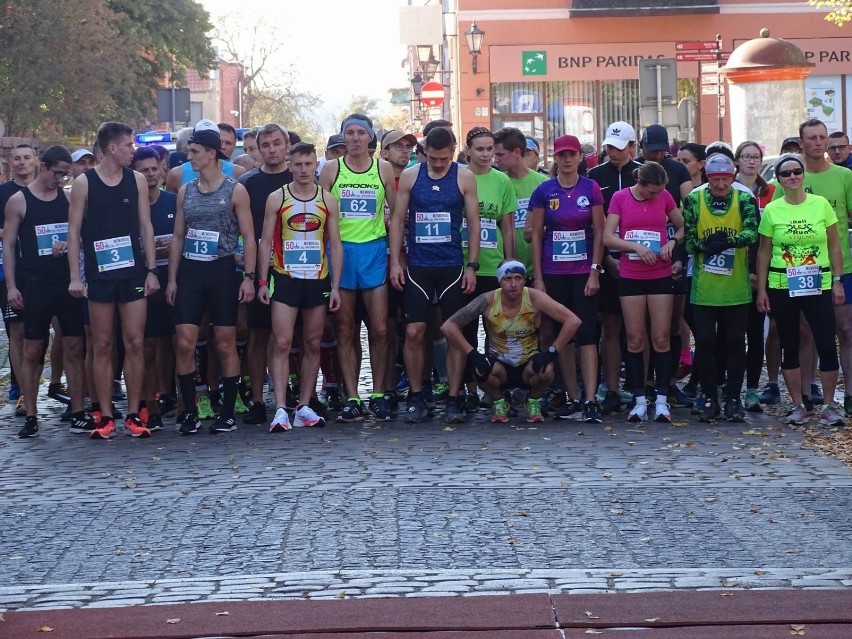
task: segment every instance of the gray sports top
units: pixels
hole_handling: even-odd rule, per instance
[[[183,255],[188,259],[207,261],[213,258],[213,243],[216,242],[216,256],[220,258],[235,255],[237,247],[239,234],[239,227],[232,203],[233,192],[238,181],[226,176],[220,186],[214,192],[204,193],[198,190],[198,178],[187,183],[184,198],[184,213],[186,228],[186,240]],[[218,240],[213,234],[218,233]]]

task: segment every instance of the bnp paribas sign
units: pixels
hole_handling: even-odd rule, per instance
[[[522,75],[527,76],[540,76],[547,75],[547,51],[534,50],[532,51],[523,51],[521,58]]]

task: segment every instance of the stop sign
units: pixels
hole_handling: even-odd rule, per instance
[[[445,98],[444,88],[442,84],[432,81],[431,81],[424,84],[421,90],[421,100],[426,106],[433,107],[441,105]]]

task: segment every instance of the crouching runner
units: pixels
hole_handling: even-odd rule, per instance
[[[450,343],[466,354],[468,364],[480,388],[494,400],[491,422],[499,423],[508,422],[509,406],[502,394],[503,389],[519,387],[531,391],[526,405],[528,422],[542,422],[543,418],[539,402],[541,395],[550,384],[554,374],[553,365],[562,349],[568,348],[581,324],[580,319],[567,308],[543,292],[525,286],[527,274],[522,262],[512,260],[502,263],[497,270],[498,289],[480,295],[453,315],[442,325],[441,330]],[[482,315],[488,346],[488,354],[482,354],[464,338],[463,329]],[[563,327],[546,352],[539,352],[539,327],[542,315],[547,315]]]

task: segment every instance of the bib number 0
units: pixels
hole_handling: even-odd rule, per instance
[[[497,228],[496,221],[492,219],[482,218],[480,221],[480,249],[496,249],[498,245],[497,242]],[[468,229],[466,219],[463,219],[461,231],[462,247],[467,249],[468,245]]]

